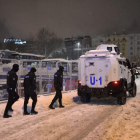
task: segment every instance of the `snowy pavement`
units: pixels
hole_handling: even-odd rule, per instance
[[[78,100],[76,91],[72,91],[68,93],[63,93],[63,103],[65,106],[65,108],[58,108],[57,102],[55,105],[56,109],[51,111],[48,107],[54,95],[47,96],[39,95],[36,110],[40,113],[37,115],[32,115],[24,116],[22,108],[23,108],[23,98],[20,98],[13,106],[14,111],[11,118],[5,119],[2,117],[6,103],[0,104],[0,140],[43,140],[103,140],[140,140],[140,78],[136,79],[137,87],[137,96],[134,98],[127,98],[127,104],[122,106],[116,104],[116,99],[92,99],[89,104],[83,104]],[[30,99],[28,106],[28,111],[30,111],[31,101]]]

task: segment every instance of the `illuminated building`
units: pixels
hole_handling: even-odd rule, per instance
[[[4,41],[4,43],[10,42],[14,42],[15,44],[22,45],[26,44],[26,41],[24,41],[20,39],[15,39],[5,38]]]
[[[128,58],[128,35],[123,34],[117,35],[119,34],[113,34],[115,35],[110,35],[107,37],[106,38],[106,44],[114,44],[118,46],[120,51],[122,54],[121,56],[124,57]]]
[[[92,40],[90,36],[86,36],[82,37],[84,36],[78,36],[80,37],[65,38],[65,44],[67,56],[67,59],[71,59],[75,60],[73,59],[78,59],[83,53],[84,55],[86,51],[91,50],[92,44]]]

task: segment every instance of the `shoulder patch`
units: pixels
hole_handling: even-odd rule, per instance
[[[25,78],[29,78],[29,76],[25,76]]]
[[[57,77],[56,73],[54,76]]]

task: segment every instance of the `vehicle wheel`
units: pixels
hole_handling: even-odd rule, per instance
[[[81,102],[86,103],[86,96],[81,96]]]
[[[117,103],[121,105],[124,105],[126,102],[126,87],[124,86],[123,90],[120,94],[120,95],[117,99]]]
[[[135,81],[134,84],[131,91],[130,90],[130,95],[133,97],[137,96],[136,95],[137,89]]]
[[[91,96],[88,92],[85,96],[81,96],[81,102],[85,103],[90,102],[91,98]]]
[[[86,95],[86,101],[89,102],[90,102],[91,98],[91,96],[88,92]]]

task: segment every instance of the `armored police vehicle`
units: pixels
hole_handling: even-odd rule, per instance
[[[89,102],[91,98],[91,96],[100,98],[103,97],[107,97],[112,96],[116,98],[118,104],[123,105],[126,103],[126,92],[128,91],[132,97],[136,97],[136,90],[135,77],[133,73],[131,65],[128,59],[120,57],[119,48],[115,45],[101,44],[103,45],[98,46],[96,50],[92,50],[88,51],[85,55],[80,56],[78,67],[78,94],[81,98],[82,103],[83,102]]]

